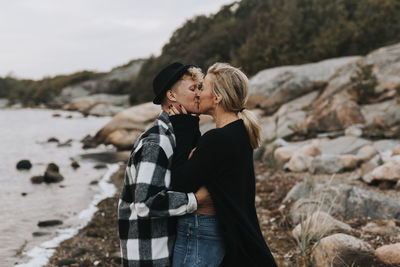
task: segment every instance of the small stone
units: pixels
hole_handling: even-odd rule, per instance
[[[94,180],[90,182],[90,185],[97,185],[98,183],[98,181],[96,180]]]
[[[39,184],[43,182],[44,182],[44,177],[42,176],[34,176],[30,178],[30,179],[33,184]]]
[[[58,143],[59,141],[57,138],[53,137],[50,138],[46,141],[49,142],[54,142]]]
[[[61,220],[48,220],[44,221],[39,221],[37,225],[40,227],[45,227],[59,225],[63,223]]]
[[[37,237],[45,236],[46,235],[50,235],[50,233],[48,232],[34,232],[33,231],[32,236]]]
[[[98,164],[93,167],[96,169],[102,169],[107,168],[107,165],[103,164]]]
[[[51,116],[54,117],[61,117],[61,114],[57,113],[55,113]]]
[[[73,160],[72,159],[71,166],[72,167],[75,169],[79,168],[80,166],[80,165],[77,161]]]
[[[28,194],[26,192],[22,192],[21,195],[22,196],[26,196]]]
[[[385,245],[380,247],[375,250],[375,255],[378,259],[380,261],[386,264],[397,265],[395,266],[400,265],[400,243],[396,243],[396,244]]]
[[[27,170],[31,169],[32,165],[30,161],[28,160],[24,160],[26,159],[22,160],[21,160],[17,163],[16,168],[19,170],[25,169]]]

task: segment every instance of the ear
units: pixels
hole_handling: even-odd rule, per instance
[[[214,101],[217,105],[218,104],[222,101],[222,96],[220,94],[216,94],[215,99],[214,97]]]
[[[166,93],[166,97],[171,101],[173,102],[177,101],[176,98],[175,94],[172,90],[168,90]]]

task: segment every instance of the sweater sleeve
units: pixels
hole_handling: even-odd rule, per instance
[[[140,160],[135,164],[130,166],[127,170],[128,180],[131,181],[134,199],[134,207],[139,217],[161,217],[178,216],[193,212],[197,209],[197,203],[193,193],[187,194],[182,192],[170,191],[167,184],[166,177],[168,175],[167,164],[168,160],[162,148],[157,144],[146,142],[143,146],[139,153]]]
[[[207,184],[210,180],[211,177],[218,176],[218,173],[224,170],[223,163],[229,161],[229,146],[226,139],[215,130],[211,130],[200,138],[198,146],[190,159],[183,162],[177,166],[175,168],[171,175],[171,182],[173,190],[185,192],[195,192],[203,185]],[[176,153],[179,150],[185,150],[184,145],[176,147]]]
[[[176,138],[176,146],[174,150],[173,158],[172,162],[171,171],[173,173],[177,167],[183,164],[187,161],[189,155],[192,149],[196,146],[201,134],[199,128],[199,118],[194,116],[180,114],[182,115],[175,115],[170,117],[170,120],[173,126],[175,138]]]

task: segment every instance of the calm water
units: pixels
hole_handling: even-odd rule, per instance
[[[109,121],[111,117],[90,117],[84,118],[80,113],[55,111],[42,109],[0,109],[0,234],[0,266],[12,266],[17,263],[25,263],[30,259],[23,253],[48,240],[54,238],[59,230],[77,226],[80,222],[77,214],[88,207],[95,195],[101,191],[99,185],[89,185],[93,180],[100,181],[108,169],[99,170],[92,168],[99,163],[81,160],[78,155],[87,152],[105,151],[105,147],[87,150],[83,150],[80,140],[88,134],[92,135]],[[56,163],[65,179],[60,183],[47,185],[43,184],[34,185],[30,182],[30,178],[35,175],[42,175],[50,162]],[[63,224],[55,227],[41,228],[37,226],[39,220],[62,219]],[[18,171],[15,166],[20,159],[29,159],[33,166],[29,171]],[[61,142],[73,139],[71,147],[57,147],[57,143],[48,143],[47,140],[51,137],[55,137]],[[70,166],[72,157],[76,158],[81,167],[75,170]],[[47,235],[39,237],[33,237],[32,232],[43,232]],[[52,117],[54,113],[61,114],[61,117]],[[71,119],[65,118],[69,115],[73,115]],[[26,196],[21,195],[26,192]]]

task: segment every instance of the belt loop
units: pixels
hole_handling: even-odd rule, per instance
[[[194,216],[195,214],[195,228],[198,228],[199,226],[198,218],[198,214],[195,213]]]

